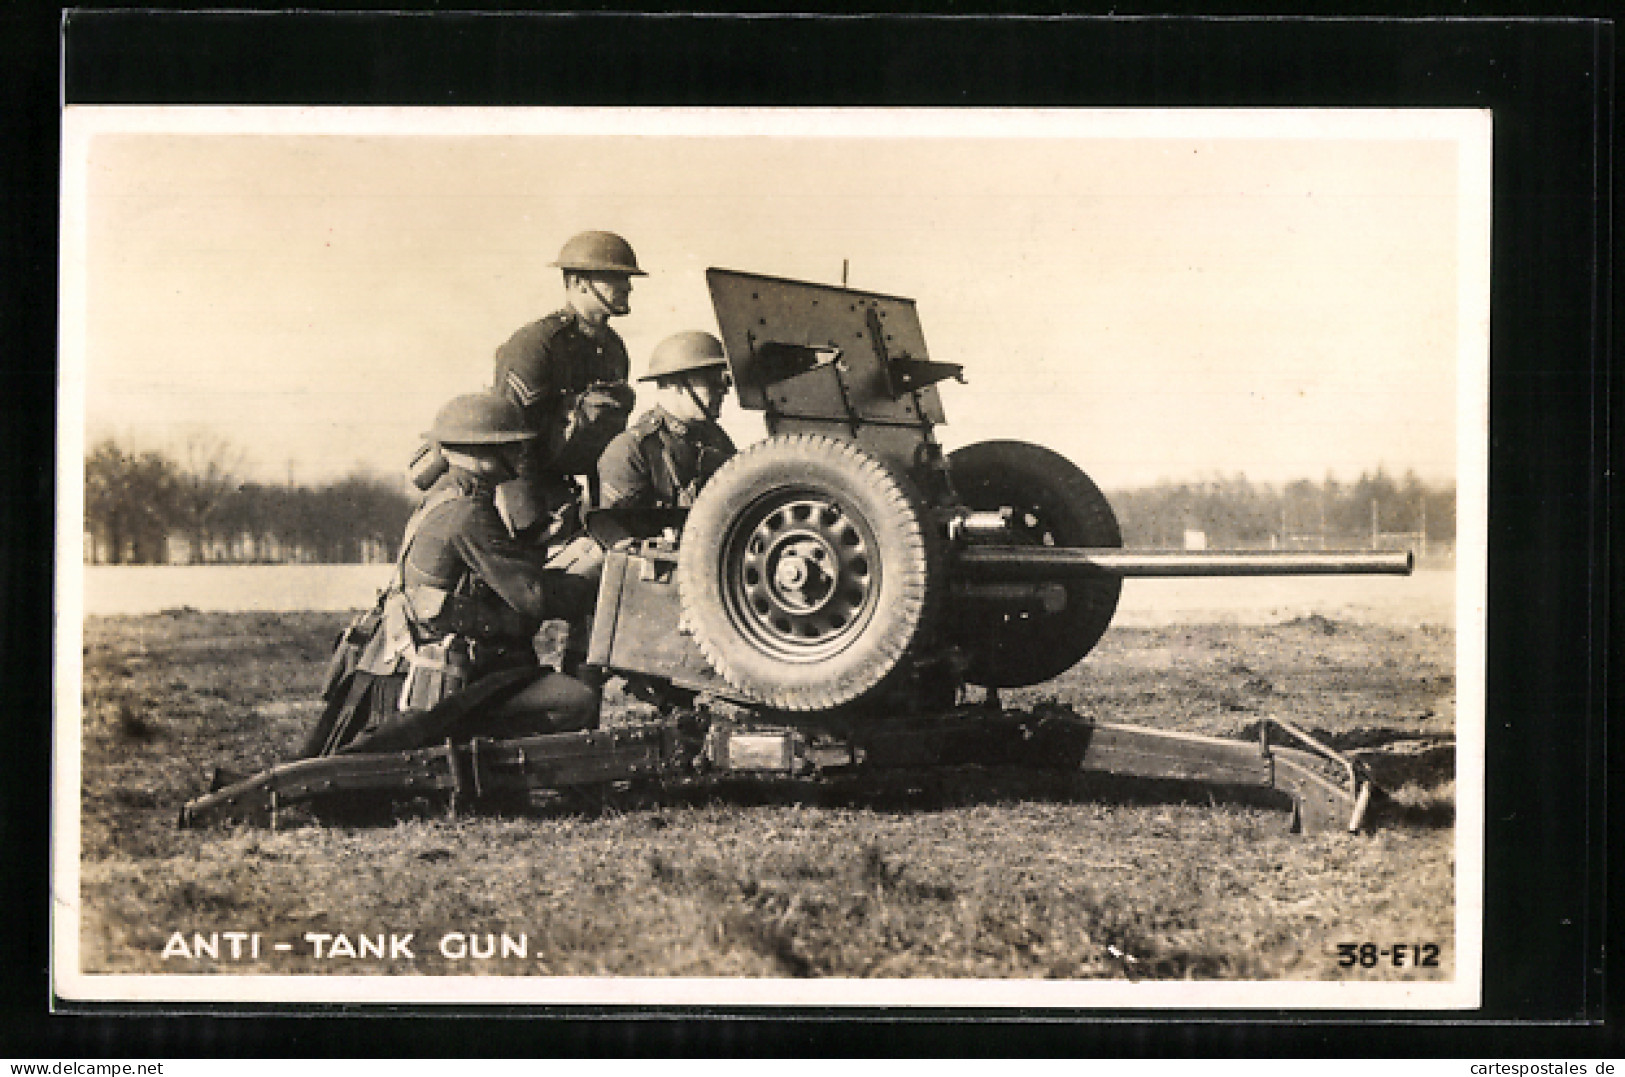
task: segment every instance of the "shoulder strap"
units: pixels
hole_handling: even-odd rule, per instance
[[[412,543],[429,515],[435,510],[466,495],[455,482],[447,485],[429,494],[410,518],[405,528],[396,565],[395,582],[398,587],[404,589],[404,572],[407,555]]]

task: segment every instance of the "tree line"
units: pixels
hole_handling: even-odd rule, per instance
[[[1450,545],[1455,539],[1456,492],[1454,483],[1428,484],[1410,471],[1397,480],[1381,468],[1352,482],[1298,480],[1280,486],[1253,483],[1240,475],[1182,483],[1164,482],[1154,486],[1111,494],[1109,499],[1118,518],[1126,546],[1177,548],[1184,544],[1186,531],[1202,531],[1210,548],[1357,548]]]
[[[159,451],[131,452],[112,439],[103,439],[86,456],[84,522],[89,560],[114,564],[286,562],[348,563],[392,560],[414,503],[400,482],[356,474],[321,485],[284,485],[238,480],[228,450],[221,443],[190,443],[180,460]]]
[[[219,441],[191,440],[177,458],[158,451],[132,452],[107,438],[94,446],[85,460],[85,526],[89,559],[113,564],[283,562],[349,563],[393,560],[414,502],[402,482],[355,474],[320,486],[239,481],[231,450]],[[1115,491],[1108,496],[1128,547],[1179,548],[1187,543],[1187,532],[1200,532],[1211,548],[1355,548],[1449,545],[1455,536],[1455,484],[1426,484],[1411,472],[1396,480],[1380,468],[1352,482],[1298,480],[1284,485],[1254,484],[1241,475]]]

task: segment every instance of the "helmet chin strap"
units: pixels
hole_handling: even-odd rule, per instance
[[[699,413],[700,421],[712,421],[713,417],[711,411],[699,398],[690,379],[685,378],[681,383],[684,391]]]
[[[599,282],[588,278],[584,278],[588,288],[594,296],[610,315],[625,315],[628,310],[628,305],[624,303],[617,305],[601,291]]]

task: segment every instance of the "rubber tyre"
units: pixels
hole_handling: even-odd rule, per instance
[[[729,684],[760,705],[792,712],[824,711],[855,703],[881,688],[932,624],[941,577],[936,542],[923,526],[921,500],[910,481],[855,444],[818,435],[800,434],[773,437],[754,445],[719,468],[696,499],[682,533],[677,578],[686,624],[709,663]]]
[[[1023,542],[1080,547],[1121,547],[1121,532],[1109,504],[1094,483],[1065,457],[1038,445],[1015,441],[991,441],[968,445],[949,454],[949,467],[956,492],[970,509],[986,512],[1011,507]],[[967,682],[994,688],[1021,687],[1048,681],[1071,668],[1096,645],[1112,620],[1121,591],[1121,579],[1066,581],[1067,605],[1060,612],[1002,612],[974,602],[951,604],[945,620],[951,639],[970,655]]]

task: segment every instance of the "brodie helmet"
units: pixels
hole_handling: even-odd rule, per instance
[[[602,231],[585,231],[570,238],[563,246],[558,257],[551,265],[566,271],[617,273],[632,275],[648,275],[639,268],[632,248],[624,239],[613,233]]]
[[[712,334],[700,331],[686,331],[674,334],[661,341],[653,351],[646,372],[637,380],[642,381],[656,380],[691,371],[726,366],[726,358],[721,341]]]
[[[515,404],[488,391],[463,395],[453,399],[443,406],[436,415],[433,428],[421,435],[426,439],[442,445],[463,446],[502,444],[527,440],[537,436],[535,431],[526,428],[522,414]]]

